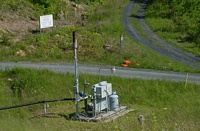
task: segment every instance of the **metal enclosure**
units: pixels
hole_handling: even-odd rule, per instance
[[[118,96],[117,93],[112,91],[112,85],[111,83],[107,83],[107,81],[102,81],[102,82],[92,85],[91,90],[91,95],[88,95],[84,93],[82,92],[79,93],[80,97],[81,97],[79,101],[84,100],[85,110],[85,112],[80,113],[78,119],[88,121],[100,121],[102,120],[115,118],[120,116],[125,113],[126,107],[124,106],[119,106]],[[85,92],[86,85],[88,85],[85,80],[84,88],[84,92]],[[88,101],[89,98],[92,101]]]
[[[109,101],[109,97],[112,93],[112,85],[111,83],[107,83],[107,81],[103,81],[97,84],[95,84],[92,86],[91,93],[93,97],[93,106],[94,116],[95,116],[103,111],[108,111],[110,106],[109,103],[110,103]]]

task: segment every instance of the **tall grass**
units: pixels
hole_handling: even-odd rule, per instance
[[[199,85],[188,84],[186,88],[183,82],[175,82],[156,80],[126,79],[113,76],[102,76],[100,80],[105,80],[112,83],[113,91],[116,91],[119,96],[120,105],[129,107],[127,108],[135,110],[110,122],[105,123],[105,122],[94,123],[74,121],[68,119],[71,114],[75,112],[75,107],[74,102],[70,101],[57,102],[53,103],[48,103],[47,114],[46,118],[43,117],[43,105],[36,105],[1,111],[0,116],[0,125],[2,130],[98,130],[96,131],[105,130],[179,130],[192,130],[196,131],[200,129],[199,123],[200,119],[199,111],[200,97],[198,93],[200,90]],[[74,97],[72,89],[74,78],[73,74],[55,74],[47,70],[39,70],[41,71],[26,69],[15,68],[17,69],[8,70],[0,73],[1,77],[0,82],[0,91],[1,95],[0,104],[1,107],[36,101],[70,97]],[[90,95],[90,87],[94,84],[98,82],[98,76],[80,74],[79,79],[79,86],[80,90],[83,90],[83,84],[85,80],[91,84],[85,91]],[[137,117],[138,113],[144,115],[145,119],[145,123],[142,127],[138,122]],[[14,93],[11,85],[15,85],[16,89],[19,89],[21,82],[22,96]],[[82,103],[81,105],[79,110],[82,111]]]
[[[198,15],[199,15],[197,7],[198,7],[200,1],[190,0],[186,2],[182,0],[180,1],[175,0],[172,2],[167,1],[163,0],[164,1],[151,1],[147,9],[146,18],[147,18],[147,22],[152,29],[160,36],[176,46],[183,49],[184,50],[192,53],[198,56],[200,55],[199,48],[199,33],[198,28],[200,27],[199,23],[199,19]]]
[[[123,28],[122,19],[122,13],[125,6],[129,1],[125,0],[119,1],[114,0],[104,1],[92,1],[87,6],[79,1],[80,7],[85,8],[84,10],[78,9],[77,10],[78,17],[74,17],[74,9],[72,5],[68,5],[68,8],[61,8],[67,12],[67,20],[65,17],[57,18],[55,21],[55,26],[53,30],[45,31],[40,34],[29,34],[23,39],[17,43],[9,43],[13,41],[4,40],[3,43],[0,43],[0,57],[2,61],[25,61],[60,62],[58,63],[69,62],[67,63],[73,62],[72,31],[77,30],[78,50],[78,58],[80,63],[95,64],[108,65],[121,66],[125,58],[131,60],[130,68],[143,68],[163,70],[181,71],[188,72],[199,72],[199,71],[177,62],[148,50],[143,46],[139,43],[135,42],[132,38],[127,35]],[[49,1],[45,3],[37,1],[27,4],[27,8],[37,7],[39,11],[35,10],[31,10],[33,13],[29,17],[31,18],[43,13],[39,12],[45,8],[41,4],[45,4],[49,5],[49,9],[53,3]],[[122,53],[120,55],[120,35],[123,35],[124,38],[122,43],[123,45]],[[16,54],[19,51],[23,51],[25,55]],[[11,39],[15,39],[15,34],[9,37]],[[59,6],[59,2],[52,7],[53,8]],[[111,47],[109,49],[105,48],[105,44]],[[17,9],[23,12],[23,8]],[[34,16],[34,12],[39,14],[35,15]],[[64,19],[64,24],[59,25],[63,22]],[[21,2],[15,2],[19,4]],[[38,5],[37,2],[41,3],[40,4]],[[50,11],[47,13],[51,13]]]

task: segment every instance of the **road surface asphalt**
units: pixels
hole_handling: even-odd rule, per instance
[[[173,46],[164,40],[163,40],[152,31],[145,22],[145,12],[149,2],[149,0],[144,0],[143,3],[140,3],[140,7],[136,16],[133,16],[134,20],[139,24],[143,31],[142,33],[133,27],[132,26],[130,21],[131,17],[132,11],[134,8],[135,0],[131,1],[126,5],[122,14],[122,19],[124,28],[127,33],[136,41],[142,44],[149,49],[154,51],[160,54],[168,57],[174,60],[197,69],[200,69],[200,57],[194,55],[190,53],[184,51],[180,49]],[[145,33],[146,38],[145,36],[141,34],[144,33]]]
[[[173,59],[196,68],[200,69],[200,63],[199,65],[200,60],[199,58],[191,54],[182,51],[172,46],[168,43],[156,36],[145,23],[144,19],[145,17],[145,10],[147,6],[149,1],[148,0],[144,0],[144,3],[140,4],[141,6],[138,12],[138,16],[135,19],[138,21],[142,28],[150,38],[157,42],[158,42],[163,46],[157,46],[149,41],[148,39],[142,37],[140,32],[131,26],[130,19],[131,11],[133,10],[134,6],[134,1],[130,1],[125,8],[123,12],[123,20],[124,28],[129,35],[134,39],[142,44],[143,44],[148,48],[163,55],[165,55]],[[108,66],[88,65],[80,64],[78,67],[78,72],[82,74],[102,75],[113,75],[121,77],[135,79],[133,78],[146,79],[155,79],[172,81],[181,82],[185,82],[187,77],[189,83],[193,83],[200,84],[200,74],[189,73],[185,73],[166,71],[162,71],[142,69],[134,69],[128,68],[116,67],[116,72],[115,74],[111,74],[110,68],[111,70],[112,66]],[[2,70],[11,69],[15,67],[29,68],[40,69],[47,69],[54,72],[59,73],[74,73],[75,69],[74,64],[58,64],[42,63],[20,62],[0,62],[0,67]]]
[[[185,73],[166,71],[149,70],[145,69],[136,69],[128,68],[116,67],[116,73],[114,74],[112,74],[110,70],[111,70],[112,66],[105,66],[91,65],[87,65],[82,64],[78,65],[78,70],[79,74],[83,74],[102,75],[110,75],[127,78],[136,79],[134,78],[145,79],[155,79],[172,81],[179,82],[185,82],[186,80],[187,74],[188,76],[188,83],[193,83],[200,84],[200,74],[188,73],[189,74]],[[21,62],[0,62],[0,66],[1,70],[11,69],[17,67],[27,68],[40,69],[47,69],[56,73],[66,73],[68,72],[74,74],[75,70],[74,64],[57,64],[41,63]],[[100,72],[99,70],[100,68]]]

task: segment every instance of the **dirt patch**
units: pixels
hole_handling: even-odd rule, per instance
[[[8,13],[3,14],[3,16],[5,16],[0,22],[0,30],[4,33],[10,33],[14,35],[15,36],[16,36],[14,40],[13,38],[13,42],[17,42],[24,36],[34,30],[40,29],[39,28],[39,21],[35,21],[28,19],[30,18],[25,18],[21,16],[16,13],[6,12]]]
[[[28,12],[30,16],[24,16],[23,13],[19,13],[24,11],[20,10],[15,12],[13,11],[9,11],[5,12],[0,10],[0,37],[2,33],[4,34],[11,34],[12,36],[11,38],[10,35],[9,35],[10,41],[16,43],[23,39],[26,35],[31,35],[36,33],[40,30],[39,25],[39,17],[38,20],[33,20],[31,17],[31,12]],[[85,7],[87,6],[83,5],[79,5],[69,1],[70,0],[66,0],[66,6],[68,7],[66,13],[61,12],[59,20],[54,21],[54,28],[66,27],[69,26],[77,24],[79,22],[80,22],[81,17],[84,13]]]

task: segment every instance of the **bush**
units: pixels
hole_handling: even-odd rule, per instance
[[[192,0],[184,1],[186,0],[172,0],[174,1],[168,0],[152,0],[150,3],[150,5],[147,12],[147,17],[154,17],[158,18],[159,17],[171,19],[175,22],[177,28],[175,29],[179,32],[182,32],[185,36],[185,40],[187,41],[196,42],[198,46],[198,39],[200,36],[200,30],[199,32],[200,26],[199,22],[200,20],[200,16],[199,9],[200,1]]]

